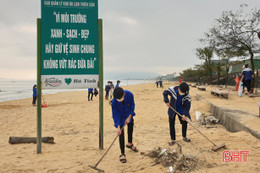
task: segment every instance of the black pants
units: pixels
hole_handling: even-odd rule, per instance
[[[122,132],[120,136],[119,137],[119,142],[121,153],[121,154],[125,154],[125,143],[124,134],[124,130],[122,130]],[[134,120],[132,120],[132,122],[128,124],[127,123],[128,133],[128,142],[131,143],[132,143],[133,130]],[[122,128],[122,126],[119,127]]]
[[[105,99],[108,99],[109,93],[109,91],[106,91]]]
[[[93,92],[88,92],[88,102],[90,99],[90,94],[91,96],[91,101],[93,97]]]
[[[35,105],[36,104],[37,96],[33,96],[33,99],[32,104]]]
[[[251,90],[251,80],[246,80],[245,79],[244,84],[247,88],[247,91],[250,92]]]
[[[173,118],[170,118],[169,116],[169,120],[170,132],[171,140],[175,140],[176,139],[175,128],[175,117],[178,116],[179,120],[182,125],[182,135],[185,139],[186,138],[187,128],[187,122],[182,120],[180,116],[176,115],[174,115]]]

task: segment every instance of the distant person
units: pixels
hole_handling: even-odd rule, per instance
[[[156,83],[156,87],[158,88],[159,81],[154,82]]]
[[[94,88],[94,96],[96,97],[98,94],[98,92],[96,88]]]
[[[34,85],[33,88],[33,98],[32,105],[35,106],[36,106],[37,94],[37,85]]]
[[[179,84],[181,84],[181,78],[179,78]]]
[[[113,94],[115,86],[114,85],[112,81],[110,81],[110,85],[111,87],[109,93],[109,98],[112,99],[113,98]]]
[[[117,80],[117,84],[116,84],[115,88],[119,87],[121,81],[119,80]]]
[[[160,80],[159,82],[161,89],[163,87],[162,80]]]
[[[248,64],[245,64],[245,69],[243,69],[242,74],[241,80],[240,80],[241,82],[244,81],[243,83],[246,87],[248,92],[249,93],[253,92],[251,90],[251,82],[254,77],[254,73],[253,72],[248,66]]]
[[[108,100],[109,92],[111,88],[110,83],[110,81],[108,81],[106,86],[105,87],[106,94],[105,95],[105,99]]]
[[[89,100],[93,101],[93,88],[88,88],[88,101],[91,101]],[[91,95],[91,99],[90,97]]]
[[[178,86],[174,87],[170,87],[163,92],[164,101],[169,108],[168,110],[169,120],[170,132],[171,140],[169,143],[170,147],[176,143],[175,125],[175,121],[176,113],[169,107],[171,107],[177,111],[183,117],[178,116],[179,120],[182,125],[182,133],[183,139],[186,143],[192,141],[186,136],[187,132],[187,123],[186,118],[187,118],[191,119],[189,113],[191,105],[191,99],[189,93],[189,87],[186,83],[182,83]],[[170,102],[168,97],[168,96],[170,96]]]
[[[242,80],[243,84],[243,89],[242,93],[244,93],[245,83],[245,79]],[[243,65],[242,68],[243,69],[241,75],[240,74],[240,79],[241,79],[244,68],[245,70],[245,65]]]
[[[112,111],[114,123],[114,125],[117,129],[117,134],[119,137],[119,142],[120,146],[121,154],[119,157],[119,159],[122,163],[126,163],[127,162],[125,152],[125,147],[124,130],[125,129],[121,130],[122,127],[127,124],[128,131],[128,142],[125,146],[135,152],[138,152],[138,149],[133,145],[132,138],[133,134],[134,122],[133,116],[135,116],[135,111],[134,113],[135,107],[134,97],[133,95],[130,91],[124,90],[120,87],[116,87],[114,91],[114,98],[112,101]]]

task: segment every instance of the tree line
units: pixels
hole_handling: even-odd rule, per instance
[[[231,58],[236,57],[238,61],[246,57],[250,57],[250,67],[254,72],[255,68],[253,58],[256,55],[260,53],[260,10],[255,8],[249,10],[247,4],[242,4],[238,10],[234,11],[224,11],[220,17],[214,20],[213,27],[209,29],[205,34],[204,32],[204,37],[199,40],[202,46],[196,49],[196,57],[203,61],[203,63],[199,65],[196,65],[192,68],[187,69],[180,73],[180,77],[185,80],[193,78],[193,80],[198,79],[202,77],[206,78],[207,83],[211,84],[214,76],[218,82],[221,76],[228,76],[228,70],[232,63]],[[218,61],[214,61],[215,55]]]

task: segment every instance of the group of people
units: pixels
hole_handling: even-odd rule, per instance
[[[163,89],[163,84],[162,80],[159,80],[155,82],[156,84],[157,89],[158,87],[159,85],[161,89],[162,87]]]
[[[134,147],[133,140],[134,121],[135,111],[135,107],[134,96],[131,92],[120,87],[116,87],[113,94],[114,97],[111,104],[112,110],[112,114],[115,128],[117,129],[116,132],[119,137],[119,144],[121,153],[119,159],[122,163],[126,163],[127,161],[125,153],[125,147],[130,149],[135,152],[139,152],[135,145]],[[187,123],[186,119],[191,118],[189,113],[191,105],[191,99],[189,93],[189,87],[186,83],[182,83],[178,86],[174,87],[170,87],[163,92],[163,99],[165,103],[168,108],[169,121],[170,133],[171,140],[169,142],[170,147],[176,143],[175,125],[175,121],[176,115],[178,116],[179,120],[182,125],[182,134],[184,142],[188,142],[192,141],[187,137]],[[127,130],[128,136],[128,142],[125,146],[124,134],[124,127],[127,126],[128,132]],[[176,110],[181,116],[177,114],[172,109]]]
[[[119,80],[117,80],[117,83],[115,87],[114,86],[114,85],[112,81],[108,81],[107,85],[105,87],[106,94],[105,98],[108,99],[112,99],[113,97],[114,88],[120,87],[119,86],[121,81]],[[95,88],[88,88],[88,101],[93,101],[93,94],[96,97],[98,94],[98,90]],[[32,105],[35,106],[36,106],[37,94],[37,87],[36,83],[33,87],[33,98]]]
[[[88,101],[93,101],[93,95],[96,96],[98,95],[98,92],[96,88],[92,89],[94,88],[88,88]],[[35,106],[36,106],[37,94],[37,87],[36,83],[33,87],[33,98],[32,105]]]
[[[105,86],[105,92],[106,90],[105,99],[107,100],[111,100],[113,97],[113,93],[115,88],[119,87],[121,81],[119,80],[117,80],[117,83],[115,87],[112,81],[108,81],[106,85]]]
[[[112,109],[112,115],[116,132],[119,137],[119,142],[121,154],[120,153],[119,159],[122,163],[126,163],[127,161],[125,153],[125,147],[130,149],[135,152],[139,152],[137,148],[133,143],[134,118],[135,114],[135,104],[134,97],[133,93],[120,87],[120,81],[118,80],[114,90],[113,89],[113,82],[109,81],[105,88],[106,92],[106,99],[108,99],[108,93],[112,91],[113,97],[111,105]],[[170,135],[171,140],[169,142],[170,147],[176,143],[175,120],[177,114],[171,109],[175,109],[181,116],[178,115],[179,120],[182,125],[182,134],[184,142],[188,142],[192,141],[187,137],[187,123],[186,118],[191,118],[189,113],[191,105],[191,101],[189,93],[189,87],[186,83],[182,83],[178,86],[174,87],[170,87],[163,92],[163,99],[166,105],[169,109],[168,110],[169,119]],[[96,88],[88,88],[88,101],[93,100],[93,95],[97,96],[98,92]],[[36,105],[37,93],[37,87],[35,84],[33,87],[33,105]],[[125,146],[124,132],[124,127],[127,126],[128,142]]]
[[[88,101],[93,101],[93,95],[96,97],[98,94],[98,92],[96,88],[92,89],[94,88],[88,88]]]

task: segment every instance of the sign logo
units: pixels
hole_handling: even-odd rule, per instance
[[[68,86],[72,81],[72,79],[70,78],[65,78],[65,82]]]
[[[223,156],[222,161],[225,162],[235,162],[237,158],[237,162],[247,162],[247,155],[250,154],[250,151],[246,150],[242,150],[237,152],[239,153],[235,154],[235,151],[231,151],[231,152],[226,150],[224,151],[223,152]]]
[[[46,78],[44,82],[46,86],[57,87],[61,85],[62,84],[61,80],[60,80],[56,78],[52,77],[53,78]]]

